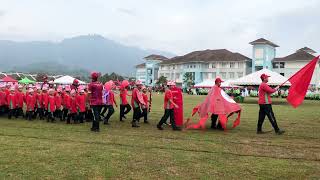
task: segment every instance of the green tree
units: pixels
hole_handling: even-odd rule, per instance
[[[165,85],[167,82],[167,78],[163,76],[162,77],[161,75],[156,83],[158,86],[163,85]]]
[[[188,73],[185,73],[183,77],[183,81],[184,83],[187,87],[188,88],[194,85],[195,84],[194,81],[193,74],[190,72],[186,72]]]

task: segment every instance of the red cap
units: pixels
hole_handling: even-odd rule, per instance
[[[73,84],[78,84],[80,82],[76,79],[74,79]]]
[[[268,77],[270,77],[270,76],[266,74],[262,74],[260,77],[262,80]]]
[[[219,83],[224,82],[221,78],[220,78],[216,78],[215,81],[215,83],[221,82]]]
[[[91,79],[96,79],[94,80],[98,79],[98,78],[100,74],[97,72],[92,72],[91,75]]]

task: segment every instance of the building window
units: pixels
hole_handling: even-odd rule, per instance
[[[203,67],[207,69],[209,69],[209,64],[204,64]]]
[[[227,68],[228,66],[229,65],[225,62],[222,62],[222,68]]]
[[[285,66],[285,62],[281,62],[279,63],[280,65],[279,64],[280,68],[284,68]]]
[[[284,73],[280,73],[280,75],[284,76]]]
[[[211,68],[216,68],[216,63],[212,63],[211,66]]]
[[[229,72],[229,78],[233,79],[235,74],[234,72]]]
[[[238,62],[238,68],[243,68],[244,63],[240,62]]]
[[[221,73],[221,78],[224,79],[226,79],[226,72],[221,72],[220,75]]]
[[[212,75],[212,79],[215,79],[216,77],[216,72],[213,72]]]
[[[243,72],[239,72],[237,73],[238,77],[239,78],[243,77]]]
[[[235,68],[235,62],[230,62],[230,68]]]

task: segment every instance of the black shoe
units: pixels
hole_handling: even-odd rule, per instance
[[[181,128],[177,127],[172,129],[174,130],[172,131],[181,131]]]
[[[277,135],[281,135],[285,133],[285,131],[284,130],[280,130],[276,132]]]
[[[144,121],[145,124],[149,124],[149,121]]]
[[[157,128],[160,130],[164,130],[162,126],[161,125],[157,125]]]

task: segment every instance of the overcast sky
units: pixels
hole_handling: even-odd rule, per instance
[[[47,40],[58,41],[72,36],[91,34],[100,34],[106,37],[124,44],[138,46],[142,48],[168,51],[180,55],[196,50],[225,48],[251,57],[251,46],[249,42],[261,37],[268,39],[279,45],[277,56],[287,55],[302,47],[307,46],[320,52],[320,0],[111,0],[0,0],[0,39],[21,41],[40,40]]]

